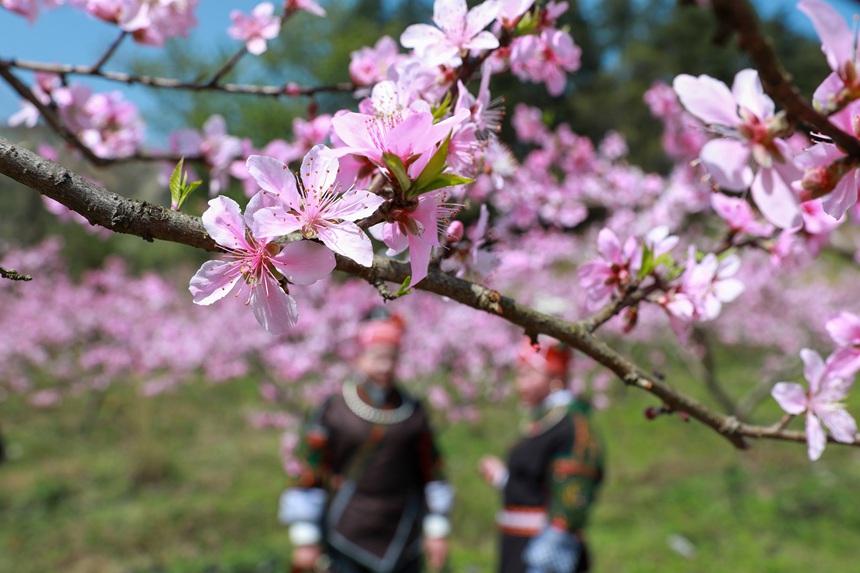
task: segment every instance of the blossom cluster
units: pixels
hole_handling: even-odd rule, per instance
[[[381,253],[409,262],[410,278],[397,295],[426,280],[436,271],[491,285],[545,312],[573,320],[606,321],[608,330],[640,341],[666,325],[686,344],[692,329],[711,328],[723,341],[755,345],[770,353],[801,353],[810,390],[788,382],[777,384],[773,395],[788,414],[806,414],[810,458],[820,457],[826,439],[821,421],[838,441],[853,441],[856,427],[840,403],[860,366],[854,314],[838,314],[854,300],[826,283],[815,260],[837,234],[860,220],[858,164],[830,140],[798,135],[765,91],[755,69],[740,70],[730,86],[712,77],[681,74],[670,85],[654,84],[643,99],[664,126],[663,145],[677,163],[667,176],[647,172],[627,161],[627,141],[614,131],[595,143],[564,122],[546,126],[540,110],[519,103],[510,117],[519,156],[499,137],[504,111],[491,89],[492,78],[506,72],[523,82],[542,83],[553,97],[566,93],[568,74],[579,69],[581,50],[557,21],[568,7],[566,2],[535,3],[529,0],[487,0],[469,8],[465,0],[435,0],[431,23],[412,24],[396,39],[387,36],[352,53],[349,69],[358,106],[294,119],[291,138],[273,140],[262,146],[230,134],[225,118],[214,114],[200,129],[181,129],[170,134],[169,153],[194,157],[208,169],[209,207],[202,215],[203,225],[225,255],[202,265],[189,284],[194,303],[207,306],[230,295],[242,301],[269,333],[309,350],[305,353],[266,351],[266,362],[292,378],[311,377],[327,359],[348,359],[350,331],[366,297],[354,295],[355,283],[324,280],[338,264],[370,267]],[[97,157],[128,157],[140,150],[143,130],[135,109],[116,94],[93,94],[86,86],[61,84],[57,77],[39,73],[31,90]],[[860,139],[860,91],[855,40],[847,24],[826,1],[802,0],[797,7],[813,21],[832,72],[813,96],[815,104],[845,133]],[[142,43],[158,45],[193,28],[197,1],[68,0],[73,5],[114,24]],[[312,0],[288,0],[278,6],[264,1],[248,15],[234,10],[228,34],[253,55],[261,54],[298,9],[323,17],[326,13]],[[513,337],[489,329],[480,349],[453,358],[452,387],[434,387],[427,397],[441,408],[452,406],[451,391],[468,400],[480,394],[474,381],[489,364],[505,364]],[[475,327],[430,298],[411,294],[407,314],[440,323],[463,336]],[[447,349],[469,346],[453,333],[447,341],[410,335],[408,344],[422,344],[408,370],[429,369]],[[810,349],[822,335],[821,317],[836,317],[825,325],[839,348],[826,360]],[[789,290],[772,276],[774,268],[808,279],[812,295]],[[740,316],[759,316],[779,311],[782,326],[745,330]],[[0,0],[0,6],[35,19],[38,2]],[[33,126],[40,110],[27,101],[11,121]],[[249,201],[244,208],[224,194],[238,181]],[[296,293],[309,300],[300,321]],[[276,402],[281,393],[266,386],[265,397]],[[343,325],[336,335],[324,326],[333,322]],[[288,84],[283,93],[299,94],[296,84]]]
[[[782,229],[797,230],[804,226],[802,203],[820,198],[823,211],[837,221],[858,201],[858,177],[856,167],[838,162],[846,155],[834,143],[824,141],[811,146],[802,141],[787,139],[788,127],[784,112],[777,112],[773,100],[764,93],[757,71],[747,68],[736,75],[730,90],[723,82],[705,75],[695,77],[683,74],[674,79],[673,87],[683,107],[716,136],[703,145],[698,155],[715,184],[726,191],[741,193],[748,189],[752,200],[768,221]],[[847,133],[859,137],[856,127],[860,113],[856,100],[860,95],[857,83],[855,37],[848,24],[831,5],[821,0],[802,0],[797,6],[812,22],[822,41],[822,49],[833,72],[816,90],[812,100],[821,108],[829,110],[832,123]],[[651,91],[652,107],[660,106],[658,93]]]
[[[822,455],[827,440],[823,426],[827,426],[836,442],[853,443],[857,436],[857,424],[841,402],[852,387],[856,373],[860,370],[860,317],[851,313],[844,312],[828,321],[827,328],[839,348],[824,361],[816,351],[806,348],[800,353],[804,366],[804,373],[809,389],[804,389],[800,384],[789,382],[778,382],[772,389],[772,396],[787,413],[794,415],[806,414],[806,429],[809,459],[816,460]]]
[[[364,317],[376,304],[373,287],[361,282],[319,281],[303,288],[305,320],[276,337],[261,329],[242,305],[224,304],[211,309],[188,304],[183,285],[152,272],[135,275],[119,257],[110,258],[102,265],[75,279],[63,260],[61,240],[55,238],[28,249],[3,249],[0,265],[36,276],[30,283],[0,282],[0,303],[6,310],[0,317],[0,360],[5,374],[0,384],[0,402],[14,394],[22,394],[33,407],[49,408],[66,399],[90,392],[106,392],[118,384],[135,386],[142,395],[160,394],[201,378],[216,384],[252,377],[260,381],[261,396],[275,407],[292,411],[300,404],[318,404],[332,389],[332,384],[350,374],[350,364],[360,350],[357,335]],[[502,384],[504,370],[514,358],[518,334],[512,329],[498,328],[499,320],[488,315],[476,318],[462,313],[456,303],[418,292],[412,300],[395,302],[396,311],[415,327],[405,345],[399,373],[409,379],[428,379],[444,367],[454,373],[444,387],[435,382],[423,388],[433,406],[444,410],[452,421],[473,418],[480,402],[503,398],[507,391]],[[288,413],[272,411],[251,417],[259,425],[298,423]],[[457,336],[441,338],[419,326],[423,320],[448,325]],[[282,256],[288,272],[298,252],[287,250]],[[477,325],[489,334],[476,341],[469,333]],[[224,344],[224,325],[230,325],[230,344]],[[254,285],[237,283],[235,291],[254,289]],[[302,240],[298,255],[312,244]],[[48,272],[52,280],[40,280]],[[49,314],[51,321],[39,320]]]
[[[57,75],[43,73],[37,73],[33,91],[34,96],[45,106],[56,107],[61,120],[96,156],[104,158],[126,157],[135,154],[144,138],[144,125],[134,104],[125,100],[121,92],[95,93],[87,86],[82,84],[63,85]],[[9,119],[9,125],[25,125],[29,127],[36,125],[40,115],[38,108],[30,102],[24,102],[20,111]]]
[[[94,17],[116,25],[123,31],[131,34],[138,43],[156,46],[163,46],[166,40],[173,37],[187,37],[189,30],[197,25],[197,21],[194,12],[199,4],[197,0],[45,0],[41,3],[47,8],[53,8],[67,3],[83,10]],[[40,0],[1,0],[0,6],[27,17],[31,23],[38,18]]]

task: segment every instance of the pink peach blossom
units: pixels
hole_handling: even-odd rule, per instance
[[[350,77],[354,83],[360,86],[370,86],[387,79],[387,73],[390,67],[405,56],[398,53],[398,44],[388,35],[381,37],[375,44],[373,48],[367,47],[351,52],[349,68]]]
[[[822,43],[822,50],[833,73],[825,79],[813,95],[813,101],[821,107],[827,107],[840,102],[849,101],[860,96],[860,79],[857,67],[859,54],[856,39],[856,33],[835,8],[824,0],[803,0],[797,3],[797,8],[809,17]]]
[[[582,265],[577,272],[579,283],[586,292],[586,306],[588,310],[595,310],[608,303],[615,290],[625,287],[637,278],[638,270],[631,267],[634,260],[640,252],[640,247],[635,237],[629,237],[622,245],[616,234],[610,228],[603,228],[598,235],[598,248],[602,258]]]
[[[295,11],[302,10],[314,15],[321,17],[326,17],[326,11],[314,0],[286,0],[285,5],[285,10],[290,11]]]
[[[189,288],[195,304],[209,305],[232,293],[246,298],[246,304],[250,305],[258,322],[270,333],[277,335],[286,333],[299,319],[295,300],[282,288],[280,274],[286,281],[296,284],[311,284],[327,275],[334,269],[335,259],[331,252],[323,246],[309,241],[292,242],[282,247],[256,236],[257,225],[253,217],[259,210],[269,206],[278,199],[261,191],[251,199],[243,217],[236,202],[222,195],[209,202],[210,207],[202,216],[203,225],[212,238],[228,252],[225,260],[206,262],[191,280]]]
[[[444,65],[455,67],[461,65],[463,53],[474,50],[494,49],[499,46],[498,40],[490,31],[483,30],[497,17],[500,7],[497,0],[487,0],[471,9],[467,7],[466,0],[435,0],[433,20],[439,28],[423,24],[410,25],[402,34],[400,40],[404,47],[413,48],[418,56],[431,65]]]
[[[725,222],[731,231],[758,237],[767,237],[773,234],[775,228],[771,225],[757,220],[754,211],[747,201],[741,198],[731,197],[718,193],[712,193],[711,198],[711,205],[714,210]]]
[[[274,15],[274,5],[269,2],[263,2],[255,7],[249,17],[238,10],[234,10],[229,14],[233,24],[228,30],[228,34],[233,38],[244,42],[249,53],[259,55],[265,52],[267,48],[267,41],[276,38],[280,31],[280,18]]]
[[[521,80],[536,83],[545,83],[551,96],[559,96],[564,92],[567,82],[566,73],[574,72],[580,68],[581,49],[574,42],[569,34],[560,30],[544,29],[539,36],[529,35],[518,38],[513,42],[511,50],[511,71]]]
[[[724,83],[705,75],[695,77],[683,74],[676,77],[673,86],[681,102],[688,111],[727,137],[714,139],[705,144],[701,151],[701,160],[716,183],[728,190],[743,191],[749,188],[756,206],[769,221],[780,228],[798,228],[801,223],[799,203],[791,184],[801,178],[801,172],[793,162],[791,150],[787,143],[772,135],[781,129],[773,101],[765,95],[756,70],[748,69],[737,73],[731,91]],[[754,172],[750,164],[752,158],[759,168]]]
[[[449,219],[461,206],[445,203],[446,196],[443,190],[438,190],[419,195],[417,207],[410,209],[403,209],[391,214],[395,221],[382,224],[374,228],[374,234],[389,247],[387,254],[391,256],[409,249],[411,269],[411,285],[415,285],[426,277],[433,247],[439,246],[440,228],[444,229]]]
[[[470,116],[468,110],[460,109],[451,117],[436,123],[429,105],[421,100],[408,102],[406,93],[392,81],[384,81],[375,85],[370,99],[364,102],[366,113],[347,112],[332,119],[332,129],[344,145],[328,151],[328,156],[337,157],[351,154],[365,157],[384,170],[389,169],[382,155],[389,153],[398,156],[405,166],[410,166],[424,154],[425,164],[437,147],[458,126]]]
[[[799,384],[790,382],[780,382],[774,385],[771,394],[783,410],[794,415],[807,414],[806,425],[809,458],[813,461],[819,459],[825,448],[827,439],[822,424],[827,427],[836,441],[851,444],[855,439],[857,428],[854,418],[846,411],[841,401],[850,389],[853,382],[845,379],[828,367],[817,352],[809,349],[802,349],[800,354],[804,364],[804,374],[808,383],[808,391]]]
[[[831,369],[846,378],[852,378],[860,368],[860,316],[847,311],[842,311],[835,317],[829,320],[826,324],[827,331],[834,342],[839,346],[829,359]]]
[[[296,179],[285,164],[273,158],[253,155],[247,161],[248,171],[265,192],[278,199],[276,204],[259,212],[256,216],[258,237],[273,238],[299,230],[307,238],[318,238],[334,252],[354,260],[364,266],[372,266],[373,250],[369,237],[353,222],[372,215],[385,200],[371,192],[350,187],[346,189],[339,177],[339,164],[337,159],[324,156],[327,147],[317,144],[305,157],[299,171],[300,179]]]

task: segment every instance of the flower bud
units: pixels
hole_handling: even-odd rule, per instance
[[[460,221],[453,221],[448,227],[446,231],[446,238],[450,244],[454,244],[458,242],[463,239],[464,233],[464,224]]]
[[[801,183],[801,188],[817,193],[825,193],[833,189],[833,185],[828,168],[825,165],[806,169],[802,178]]]
[[[624,311],[623,318],[623,322],[622,331],[625,335],[635,328],[638,321],[638,305],[636,306],[629,307]]]
[[[826,166],[819,166],[807,169],[804,174],[800,184],[802,188],[811,192],[811,198],[813,199],[821,197],[831,192],[846,174],[857,167],[856,161],[849,157],[843,157]]]

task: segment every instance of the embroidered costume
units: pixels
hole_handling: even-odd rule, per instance
[[[444,537],[450,530],[446,516],[452,504],[452,489],[443,479],[440,456],[434,442],[427,413],[420,403],[395,385],[382,397],[373,385],[346,382],[341,393],[331,397],[313,413],[297,453],[303,469],[281,498],[280,520],[291,525],[290,535],[295,546],[322,542],[332,561],[332,571],[387,573],[421,571],[422,533],[432,537]]]
[[[497,520],[502,536],[500,573],[567,573],[588,571],[588,558],[582,532],[603,475],[602,453],[599,441],[590,429],[585,405],[575,401],[569,392],[561,390],[548,395],[533,420],[525,425],[524,436],[511,450],[507,464],[507,473],[499,479],[497,485],[503,492],[504,508]]]

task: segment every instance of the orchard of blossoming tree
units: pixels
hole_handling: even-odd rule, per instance
[[[325,9],[312,0],[261,3],[248,14],[236,9],[225,27],[237,50],[216,69],[189,77],[142,75],[113,67],[114,52],[125,42],[153,51],[188,36],[202,7],[195,1],[0,0],[0,6],[31,21],[59,5],[116,26],[117,39],[93,65],[37,62],[0,54],[0,79],[21,97],[21,109],[8,118],[10,126],[46,126],[55,145],[0,140],[0,173],[42,195],[47,210],[99,232],[125,233],[211,252],[211,259],[186,276],[189,294],[156,274],[133,275],[119,259],[72,281],[53,241],[22,248],[3,236],[0,392],[26,393],[34,406],[52,404],[71,394],[102,391],[118,381],[137,380],[144,393],[160,393],[199,371],[218,381],[265,369],[261,392],[279,405],[318,400],[349,369],[358,321],[383,301],[409,323],[403,376],[418,377],[443,369],[451,384],[431,387],[427,398],[455,418],[474,418],[476,400],[504,396],[503,374],[523,336],[550,335],[583,354],[575,384],[590,384],[594,402],[602,405],[609,376],[654,395],[661,405],[647,414],[681,414],[709,426],[739,449],[760,438],[807,443],[809,458],[818,460],[828,442],[858,445],[856,424],[843,402],[860,367],[860,314],[855,294],[860,155],[858,53],[852,25],[824,0],[803,0],[795,7],[814,25],[830,75],[822,76],[810,101],[804,99],[761,32],[751,5],[741,0],[697,2],[682,9],[708,11],[723,42],[736,44],[753,62],[727,83],[706,75],[679,74],[641,94],[664,131],[656,134],[675,166],[665,175],[646,171],[628,161],[629,145],[617,131],[595,143],[562,119],[547,126],[540,109],[523,103],[507,106],[495,83],[516,81],[545,96],[577,98],[569,83],[586,55],[559,19],[569,10],[566,1],[488,0],[469,8],[463,0],[436,0],[428,19],[354,50],[338,84],[304,86],[298,78],[279,77],[276,84],[244,84],[228,79],[283,34],[301,35],[301,19],[326,17]],[[292,138],[258,141],[233,135],[225,118],[214,112],[199,130],[176,124],[162,148],[145,144],[146,118],[123,93],[132,84],[165,94],[215,92],[225,97],[308,103],[306,116],[293,119]],[[728,398],[708,368],[701,369],[716,406],[701,403],[659,375],[664,352],[687,352],[705,364],[713,342],[757,349],[761,368],[750,374],[750,395],[739,401]],[[65,161],[102,167],[139,162],[161,166],[159,201],[138,201],[62,166]],[[750,409],[770,395],[785,412],[784,417],[751,424]],[[637,362],[625,351],[629,341],[655,346],[648,358]],[[322,110],[323,95],[351,96],[355,105]],[[116,84],[110,92],[95,92],[86,81],[92,77]],[[258,418],[260,424],[291,425],[289,414]],[[792,379],[802,361],[804,381]]]

